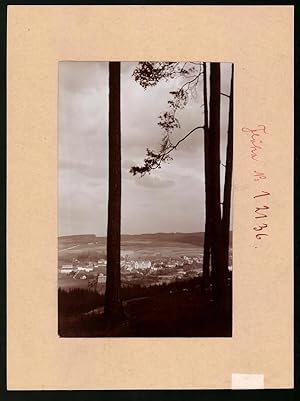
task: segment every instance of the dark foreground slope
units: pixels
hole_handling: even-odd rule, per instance
[[[63,337],[177,337],[230,337],[232,332],[232,315],[230,310],[227,315],[219,315],[214,308],[210,293],[201,293],[199,285],[195,285],[194,281],[180,288],[171,289],[167,286],[162,289],[158,289],[157,294],[152,293],[144,294],[124,301],[124,308],[127,318],[125,323],[114,328],[107,328],[104,319],[102,301],[94,299],[92,309],[87,312],[66,314],[62,310],[59,316],[59,335]]]

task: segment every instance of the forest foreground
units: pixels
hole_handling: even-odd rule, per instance
[[[126,318],[124,322],[113,327],[108,327],[104,317],[103,309],[101,296],[84,309],[91,309],[80,313],[66,313],[61,309],[59,315],[59,322],[58,332],[61,337],[230,337],[232,333],[232,315],[231,310],[221,314],[217,312],[210,291],[203,293],[199,285],[195,285],[195,281],[191,281],[183,287],[170,289],[169,285],[159,289],[155,295],[155,289],[135,297],[132,292],[132,297],[128,296],[129,299],[124,300],[123,305]]]

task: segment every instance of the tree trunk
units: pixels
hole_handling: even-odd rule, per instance
[[[230,92],[229,107],[228,134],[226,156],[226,167],[224,189],[223,203],[222,226],[223,256],[222,254],[224,267],[223,268],[228,276],[229,249],[230,235],[230,219],[231,203],[232,181],[232,175],[233,153],[233,93],[234,67],[232,64],[232,71]],[[229,298],[228,293],[227,297],[227,301],[229,302]],[[227,307],[231,307],[228,304]]]
[[[109,182],[108,205],[107,245],[107,277],[105,297],[105,305],[104,312],[107,319],[111,322],[119,321],[123,316],[123,311],[121,297],[120,257],[121,211],[121,149],[120,104],[120,62],[109,62]]]
[[[210,107],[209,105],[210,116],[209,120],[210,124],[210,156],[211,164],[210,179],[209,179],[211,187],[211,211],[213,218],[213,223],[211,229],[211,234],[212,242],[211,247],[212,269],[212,274],[214,290],[214,299],[219,310],[225,295],[225,288],[224,275],[222,261],[222,242],[220,192],[220,99],[220,63],[211,63],[210,74]]]
[[[229,111],[228,134],[227,146],[226,157],[226,167],[224,189],[223,205],[222,226],[222,235],[224,243],[225,257],[226,264],[228,265],[229,246],[230,226],[230,217],[231,201],[232,179],[233,150],[233,75],[234,71],[232,66],[232,72],[230,93],[229,106]]]
[[[204,244],[203,267],[203,278],[202,282],[204,291],[208,288],[209,282],[209,269],[210,265],[211,243],[211,228],[212,224],[211,203],[211,196],[210,173],[210,153],[209,132],[208,113],[207,90],[207,75],[206,64],[204,61],[203,66],[203,92],[204,114],[204,159],[205,181],[205,229]]]

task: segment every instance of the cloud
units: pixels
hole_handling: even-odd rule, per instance
[[[137,63],[122,63],[121,89],[122,196],[122,231],[128,233],[168,231],[201,231],[204,226],[204,180],[203,135],[200,130],[196,132],[179,146],[172,154],[173,160],[168,164],[164,164],[161,169],[143,177],[133,177],[129,172],[130,166],[143,164],[146,148],[158,150],[163,132],[157,124],[159,114],[168,109],[169,92],[178,88],[179,82],[174,80],[160,82],[157,86],[145,90],[135,82],[132,73]],[[108,157],[108,62],[59,62],[59,230],[61,235],[71,233],[93,233],[105,236],[107,217]],[[202,100],[191,100],[185,108],[177,114],[182,128],[174,131],[172,139],[174,143],[195,127],[202,124],[203,117]],[[223,143],[221,149],[224,160],[228,118],[228,99],[222,96],[221,124]],[[230,64],[222,67],[222,91],[228,94],[230,82]]]
[[[79,176],[83,176],[94,179],[107,178],[107,165],[100,160],[96,162],[92,160],[86,161],[69,160],[67,161],[61,161],[59,164],[60,173],[72,173],[79,177]]]
[[[83,93],[89,91],[90,89],[95,90],[101,90],[103,86],[101,80],[103,75],[107,74],[108,68],[108,63],[93,62],[69,61],[61,61],[59,64],[59,88],[64,89],[70,92],[81,92]]]
[[[132,160],[125,159],[127,160],[123,160],[122,163],[122,168],[125,170],[130,170],[131,167],[135,165],[135,162]]]
[[[85,162],[81,161],[76,161],[78,160],[72,161],[74,160],[68,161],[64,160],[59,163],[59,167],[61,170],[61,171],[65,169],[66,170],[77,170],[81,172],[85,171],[83,170],[88,170],[90,167],[90,165]]]
[[[173,186],[174,185],[174,181],[167,179],[163,179],[159,176],[146,174],[145,176],[141,177],[135,177],[135,183],[138,185],[144,186],[144,187],[153,189],[154,188],[169,188]]]

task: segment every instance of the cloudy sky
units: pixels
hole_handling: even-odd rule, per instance
[[[174,79],[167,82],[161,82],[155,87],[145,90],[134,81],[132,73],[137,63],[122,63],[121,82],[122,170],[122,216],[121,229],[123,234],[132,234],[162,232],[195,232],[204,230],[204,180],[203,133],[199,129],[173,152],[173,161],[143,177],[133,177],[129,173],[130,166],[143,163],[146,148],[157,149],[163,133],[157,124],[159,114],[168,109],[169,92],[178,88],[178,80]],[[59,62],[59,235],[65,235],[93,233],[102,236],[106,236],[108,191],[108,62]],[[200,87],[199,98],[194,99],[177,115],[182,126],[174,133],[174,143],[193,128],[203,123],[203,111]],[[221,116],[222,137],[226,138],[228,119],[228,99],[222,95]],[[231,64],[222,64],[221,75],[222,92],[229,93]],[[225,164],[225,141],[223,141],[221,158]]]

